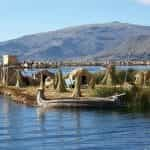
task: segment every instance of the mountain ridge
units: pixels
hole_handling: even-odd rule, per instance
[[[49,60],[47,59],[61,60],[75,58],[86,57],[92,60],[98,60],[104,58],[116,59],[125,57],[129,51],[134,49],[134,54],[136,54],[138,59],[143,52],[147,54],[147,56],[145,55],[149,60],[150,56],[150,26],[146,26],[130,24],[126,23],[114,22],[109,23],[99,24],[92,24],[70,27],[53,31],[43,32],[35,34],[22,36],[22,37],[2,42],[0,42],[0,55],[7,54],[11,54],[19,56],[19,58],[24,60],[28,59],[37,60]]]

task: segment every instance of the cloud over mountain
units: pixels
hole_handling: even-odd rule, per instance
[[[150,0],[137,0],[138,2],[143,4],[146,5],[150,5]]]

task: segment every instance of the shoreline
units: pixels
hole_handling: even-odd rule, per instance
[[[56,107],[60,105],[61,102],[62,104],[64,100],[67,101],[68,101],[67,107],[70,106],[70,108],[73,107],[74,104],[72,105],[71,103],[77,103],[79,106],[83,104],[81,103],[88,103],[87,107],[91,107],[97,104],[99,104],[104,105],[109,104],[109,107],[117,104],[111,100],[113,98],[109,97],[94,97],[88,96],[86,92],[84,91],[81,92],[83,93],[81,97],[75,98],[71,96],[72,94],[71,90],[64,93],[58,93],[51,89],[47,89],[49,90],[45,90],[44,94],[46,99],[52,104],[51,107],[56,106]],[[0,86],[0,95],[5,96],[7,96],[11,98],[11,100],[17,103],[23,104],[28,106],[37,107],[39,106],[37,102],[37,91],[38,87],[19,88],[17,88],[12,86],[4,87]],[[71,99],[71,102],[67,100]],[[54,105],[53,101],[56,101]]]
[[[10,97],[10,101],[11,100],[17,103],[32,107],[37,107],[39,106],[37,102],[37,89],[39,88],[38,86],[34,86],[21,88],[17,88],[13,86],[3,87],[1,84],[0,87],[0,95]],[[125,99],[124,99],[127,104],[127,109],[130,110],[149,110],[150,106],[150,99],[149,88],[147,89],[141,89],[134,91],[130,91],[126,93]],[[58,93],[53,89],[45,89],[44,93],[45,99],[46,100],[53,100],[49,103],[53,103],[54,105],[53,101],[57,100],[61,100],[58,103],[58,104],[62,102],[63,102],[64,99],[72,99],[72,91],[67,90],[69,91],[62,93]],[[80,105],[80,99],[82,104],[83,99],[84,100],[90,102],[90,103],[96,101],[96,99],[102,98],[106,97],[105,98],[111,97],[112,95],[107,97],[98,95],[96,96],[89,95],[88,90],[84,89],[82,89],[82,96],[77,99],[79,100],[78,102]],[[138,95],[136,94],[139,90],[141,91]],[[74,98],[74,99],[76,102],[77,98]],[[103,92],[102,86],[101,89]],[[68,104],[69,108],[72,108],[69,106]],[[57,104],[57,103],[58,102],[54,103]],[[105,89],[104,86],[103,88]],[[92,96],[92,100],[91,98]]]
[[[0,95],[5,96],[7,96],[11,98],[11,100],[17,103],[22,104],[29,106],[35,107],[37,106],[36,99],[36,94],[35,96],[33,95],[28,94],[24,93],[24,89],[20,89],[13,87],[4,87],[0,86]]]

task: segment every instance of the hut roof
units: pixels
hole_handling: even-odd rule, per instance
[[[69,78],[71,78],[72,79],[79,75],[80,76],[89,76],[87,77],[91,76],[91,73],[87,70],[83,68],[78,68],[76,69],[71,72],[70,71]]]
[[[48,76],[52,78],[56,77],[55,76],[55,74],[47,70],[43,70],[38,72],[34,75],[37,77],[41,77],[41,74],[43,74],[43,75],[48,77]]]
[[[143,76],[143,72],[139,71],[141,72],[137,72],[135,75],[135,77],[139,77]]]

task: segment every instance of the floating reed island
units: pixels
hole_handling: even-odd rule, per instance
[[[132,109],[149,109],[150,105],[150,71],[136,71],[132,70],[124,71],[119,71],[112,65],[108,65],[105,71],[102,72],[92,73],[87,70],[83,68],[78,68],[74,70],[68,74],[64,76],[60,68],[55,74],[47,70],[43,70],[38,72],[31,76],[26,76],[22,74],[22,70],[7,66],[1,68],[1,78],[0,93],[7,96],[11,96],[14,101],[28,105],[32,106],[49,107],[87,107],[110,108],[117,108],[124,107]]]

